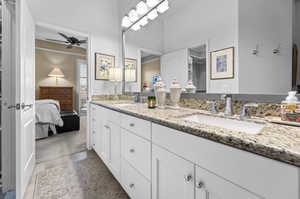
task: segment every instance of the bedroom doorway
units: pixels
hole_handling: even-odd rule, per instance
[[[46,24],[36,24],[36,45],[35,49],[36,71],[36,114],[37,118],[36,129],[36,164],[41,164],[84,151],[86,150],[87,131],[86,126],[87,121],[86,112],[86,105],[88,98],[88,62],[89,52],[88,54],[89,40],[88,35],[71,30]],[[50,114],[52,119],[56,117],[55,121],[48,120],[42,116]]]

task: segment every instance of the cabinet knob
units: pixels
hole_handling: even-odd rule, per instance
[[[204,188],[204,184],[205,186],[204,182],[200,181],[199,181],[197,185],[197,188],[200,189]]]
[[[93,131],[93,135],[94,134],[97,132]]]
[[[193,180],[193,176],[192,175],[189,175],[185,176],[185,181],[187,182],[191,182]]]
[[[134,188],[135,185],[132,183],[128,186],[131,188]]]
[[[134,153],[135,151],[135,149],[130,149],[130,151],[129,149],[130,153]]]
[[[130,127],[134,127],[136,125],[134,123],[130,123]]]
[[[92,121],[95,122],[95,119],[93,117]]]
[[[108,125],[104,125],[105,128],[108,129],[109,129],[109,126]]]

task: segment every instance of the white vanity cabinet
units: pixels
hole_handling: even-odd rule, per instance
[[[152,150],[152,199],[166,199],[170,198],[175,199],[194,199],[194,180],[195,176],[194,171],[194,164],[181,158],[174,154],[169,152],[168,151],[157,146],[153,145]]]
[[[192,135],[154,123],[108,109],[101,106],[90,104],[90,132],[91,144],[93,148],[123,187],[131,199],[246,199],[300,199],[300,173],[298,167],[287,164],[206,139]]]

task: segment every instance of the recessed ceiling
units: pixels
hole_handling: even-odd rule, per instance
[[[70,36],[78,38],[80,40],[86,40],[87,38],[67,32],[63,31],[56,30],[47,28],[40,26],[36,26],[35,38],[41,40],[45,40],[46,42],[48,38],[49,39],[60,40],[65,41],[65,38],[58,34],[58,32],[60,32],[68,36]],[[87,48],[87,44],[81,44],[80,48],[81,47],[86,49]],[[56,42],[53,43],[57,43],[62,44],[67,46],[67,45],[62,43]]]

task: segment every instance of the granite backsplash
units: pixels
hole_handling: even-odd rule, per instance
[[[253,103],[259,104],[257,108],[250,108],[250,112],[251,116],[265,118],[263,117],[271,116],[276,117],[280,117],[280,104],[272,103],[257,103],[253,101],[240,101],[234,100],[232,101],[233,109],[233,113],[237,115],[241,114],[243,107],[244,104]],[[208,104],[206,99],[194,98],[181,98],[180,102],[180,106],[186,108],[205,110],[210,111],[211,106]],[[92,101],[115,100],[133,100],[133,96],[131,95],[117,95],[117,97],[114,95],[97,95],[92,97]],[[220,112],[224,112],[225,108],[225,102],[221,100],[209,100],[211,101],[215,101],[217,106],[217,111]]]
[[[265,117],[269,116],[280,117],[280,111],[281,109],[280,104],[270,103],[258,103],[254,102],[236,101],[232,101],[233,109],[233,113],[238,115],[241,114],[244,104],[254,103],[258,104],[258,108],[250,108],[250,112],[251,116],[260,117],[264,118]],[[187,99],[181,98],[180,102],[180,106],[182,107],[196,109],[205,110],[210,111],[212,105],[208,104],[207,105],[207,100],[201,99],[191,98]],[[220,100],[219,101],[215,101],[217,106],[217,111],[220,112],[224,112],[225,108],[225,102]]]

